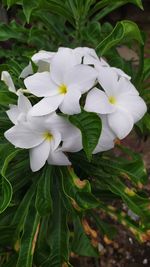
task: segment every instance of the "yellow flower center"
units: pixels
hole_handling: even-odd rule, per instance
[[[43,135],[44,139],[48,141],[51,141],[53,139],[53,135],[49,132],[45,132]]]
[[[58,89],[60,94],[66,94],[68,89],[66,85],[65,84],[61,84]]]
[[[109,98],[109,102],[112,104],[116,104],[117,101],[115,97],[111,96]]]

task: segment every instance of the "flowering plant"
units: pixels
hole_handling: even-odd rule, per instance
[[[134,123],[140,120],[144,115],[146,111],[146,104],[140,96],[138,92],[130,81],[130,77],[119,69],[111,67],[102,59],[99,59],[94,50],[86,47],[80,47],[75,49],[61,48],[55,53],[42,51],[33,56],[38,68],[37,72],[32,75],[33,71],[30,65],[23,70],[20,76],[25,76],[24,83],[27,89],[15,91],[15,87],[8,72],[2,72],[2,78],[10,90],[19,95],[17,105],[11,105],[7,113],[14,126],[4,134],[7,140],[11,142],[14,146],[21,148],[30,149],[30,164],[32,171],[37,171],[43,167],[46,161],[51,165],[72,165],[64,152],[78,152],[83,148],[90,160],[92,154],[98,153],[113,148],[117,138],[121,139],[126,137],[133,127]],[[36,96],[36,104],[33,106],[27,97],[23,95],[23,92],[32,96]],[[89,129],[89,117],[91,120]],[[43,65],[40,67],[41,61]],[[87,140],[85,138],[86,134]]]
[[[114,238],[116,227],[107,222],[107,215],[112,221],[118,222],[128,228],[140,242],[144,242],[150,238],[149,212],[149,198],[142,186],[147,182],[147,175],[141,155],[122,145],[122,140],[130,133],[134,126],[139,134],[146,134],[149,130],[148,120],[149,98],[145,81],[150,75],[150,69],[147,62],[143,62],[140,56],[139,68],[121,58],[116,49],[118,45],[126,40],[138,42],[142,54],[144,43],[143,37],[135,23],[126,20],[117,23],[114,28],[109,24],[100,25],[99,20],[116,8],[122,6],[124,1],[86,1],[79,0],[12,1],[4,0],[4,5],[10,7],[17,3],[22,6],[23,12],[19,6],[18,14],[21,24],[13,21],[10,25],[0,25],[0,40],[16,39],[11,48],[15,56],[18,50],[22,55],[16,60],[10,59],[10,50],[2,52],[3,56],[7,64],[1,65],[0,114],[0,177],[1,181],[0,194],[0,246],[2,267],[48,267],[63,267],[72,266],[70,256],[74,253],[82,256],[99,257],[102,247],[101,240],[109,241]],[[130,2],[142,8],[142,4],[140,0],[125,1]],[[25,19],[30,25],[23,27]],[[92,23],[88,18],[93,18]],[[26,58],[30,58],[29,64]]]

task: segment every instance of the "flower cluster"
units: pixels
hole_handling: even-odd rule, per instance
[[[96,153],[108,150],[114,147],[114,142],[116,138],[122,139],[130,132],[136,122],[141,119],[145,113],[147,108],[145,103],[131,82],[130,77],[121,70],[110,66],[104,59],[98,57],[94,49],[84,47],[80,47],[75,49],[63,48],[59,48],[56,53],[53,52],[41,51],[37,53],[32,57],[32,61],[37,67],[37,72],[34,73],[31,62],[22,72],[20,77],[23,78],[26,89],[20,89],[17,91],[8,72],[2,72],[2,79],[7,85],[10,90],[18,95],[18,101],[17,105],[10,105],[10,109],[7,111],[7,115],[14,125],[12,128],[5,132],[5,137],[15,146],[21,148],[29,149],[30,159],[30,163],[32,171],[36,171],[43,167],[47,160],[49,164],[58,165],[67,165],[71,164],[65,152],[76,152],[82,150],[82,138],[80,130],[70,123],[63,114],[72,115],[77,114],[81,112],[81,106],[85,111],[94,112],[102,119],[102,131],[98,143],[93,152]],[[36,104],[32,106],[29,98],[32,94],[35,98]],[[29,95],[28,99],[24,94]]]

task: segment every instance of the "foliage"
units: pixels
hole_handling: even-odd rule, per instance
[[[101,254],[98,250],[99,238],[94,235],[94,228],[102,236],[114,237],[115,229],[101,218],[100,212],[104,212],[112,221],[119,222],[130,230],[140,242],[144,242],[150,238],[150,223],[149,198],[144,188],[147,178],[147,174],[141,156],[120,145],[118,148],[122,154],[121,158],[116,156],[112,153],[101,153],[97,156],[90,157],[95,146],[100,132],[96,125],[97,118],[95,114],[84,112],[76,116],[72,116],[68,119],[81,130],[83,139],[84,152],[70,153],[69,157],[73,163],[73,168],[62,167],[58,168],[46,165],[43,169],[33,174],[30,169],[27,152],[21,149],[16,149],[4,140],[3,134],[11,125],[5,113],[9,104],[15,104],[18,98],[12,93],[7,91],[6,86],[1,83],[0,94],[0,124],[1,128],[0,137],[0,223],[0,262],[2,267],[45,267],[49,266],[56,267],[63,267],[72,266],[69,259],[71,252],[84,256],[97,257]],[[10,0],[3,0],[3,5],[9,9],[10,24],[0,23],[0,39],[2,48],[0,52],[1,62],[0,70],[9,70],[18,88],[23,87],[22,79],[17,80],[21,71],[27,64],[30,56],[38,50],[44,49],[54,51],[60,46],[68,46],[73,48],[78,45],[96,48],[98,54],[104,56],[111,65],[121,68],[131,76],[133,81],[140,93],[147,103],[149,112],[150,97],[149,93],[150,59],[143,59],[145,37],[134,22],[128,20],[117,22],[115,26],[105,22],[109,13],[127,3],[132,3],[142,9],[142,2],[138,0],[103,0],[99,1],[91,0]],[[132,47],[136,47],[139,55],[139,66],[135,68],[133,62],[121,58],[117,49],[122,44]],[[149,113],[136,125],[137,134],[147,136],[150,130]],[[139,217],[136,221],[128,215],[128,209]],[[91,129],[91,120],[95,122],[95,127]],[[128,207],[126,211],[123,210],[123,202]],[[111,203],[122,203],[115,206]]]

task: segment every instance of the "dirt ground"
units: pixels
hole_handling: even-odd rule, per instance
[[[72,263],[74,267],[84,267],[82,266],[89,267],[142,267],[146,266],[149,267],[150,265],[150,242],[147,242],[147,244],[139,244],[123,227],[119,226],[118,227],[118,234],[115,240],[116,241],[109,245],[104,245],[104,249],[100,258],[100,259],[97,260],[84,257],[80,258],[76,257],[72,259]]]

